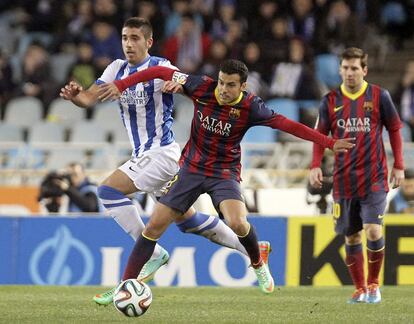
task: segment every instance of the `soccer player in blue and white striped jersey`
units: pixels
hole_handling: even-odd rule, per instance
[[[173,120],[172,116],[173,102],[173,95],[161,92],[165,82],[159,78],[143,83],[139,83],[128,88],[119,99],[119,111],[133,150],[131,159],[114,171],[102,184],[98,189],[98,195],[108,212],[117,222],[120,226],[136,240],[141,234],[144,228],[144,224],[139,215],[138,211],[126,195],[139,191],[150,193],[160,194],[164,186],[179,170],[180,149],[174,138],[171,128]],[[71,100],[75,105],[86,108],[95,105],[98,101],[98,90],[100,84],[122,79],[135,72],[140,71],[152,66],[163,66],[176,69],[167,59],[151,56],[148,52],[153,43],[152,28],[148,20],[136,17],[127,19],[122,30],[122,45],[126,60],[118,59],[109,64],[99,79],[89,88],[85,90],[74,81],[69,82],[61,91],[60,96],[67,100]],[[246,251],[232,230],[218,218],[196,212],[192,206],[182,219],[177,221],[180,230],[184,232],[195,233],[206,237],[219,244],[236,249],[247,255]],[[140,273],[138,278],[143,281],[150,281],[159,267],[167,263],[169,257],[167,251],[157,244],[153,254]],[[112,302],[114,289],[94,297],[95,302],[106,305]],[[265,249],[264,253],[268,253],[270,249]]]

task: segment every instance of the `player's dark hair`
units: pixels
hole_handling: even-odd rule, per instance
[[[240,77],[240,82],[243,83],[247,81],[248,73],[248,69],[246,65],[242,62],[238,60],[232,59],[228,59],[230,60],[225,60],[220,66],[220,71],[227,74],[238,74]]]
[[[362,49],[354,47],[350,47],[350,48],[345,49],[341,56],[341,63],[345,58],[346,60],[353,59],[360,59],[361,65],[362,69],[363,68],[367,67],[368,63],[368,54],[363,51]]]
[[[151,24],[147,19],[139,17],[131,17],[125,21],[123,27],[135,28],[139,29],[140,27],[145,38],[146,39],[152,38],[153,34],[153,30]]]

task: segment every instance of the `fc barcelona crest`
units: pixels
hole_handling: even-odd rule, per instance
[[[373,109],[373,102],[371,101],[366,101],[365,103],[364,101],[363,108],[366,112],[371,112]]]
[[[229,113],[229,117],[232,119],[239,119],[240,117],[240,109],[235,108],[231,108]]]

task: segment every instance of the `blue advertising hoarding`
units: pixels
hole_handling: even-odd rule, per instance
[[[34,217],[22,218],[0,217],[0,256],[2,264],[0,268],[0,284],[79,285],[114,285],[119,281],[133,245],[132,239],[109,217]],[[237,252],[217,245],[198,235],[181,233],[173,224],[158,242],[170,253],[170,262],[161,269],[155,278],[154,284],[160,286],[190,286],[209,285],[232,286],[247,286],[255,284],[256,279],[252,270],[247,268],[248,260]],[[269,263],[277,285],[285,285],[286,231],[287,220],[283,218],[261,217],[252,217],[248,220],[255,226],[260,240],[270,240],[273,250]]]

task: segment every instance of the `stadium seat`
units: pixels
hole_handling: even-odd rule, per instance
[[[17,125],[5,123],[4,122],[0,124],[0,142],[22,142],[24,139],[24,135],[21,127]]]
[[[319,109],[320,101],[318,100],[296,100],[297,104],[300,109]]]
[[[319,81],[323,84],[330,89],[337,87],[341,84],[341,78],[339,74],[339,60],[337,56],[333,54],[323,54],[316,56],[315,61],[316,76]]]
[[[6,123],[24,127],[28,127],[42,120],[43,111],[43,107],[42,103],[38,98],[27,96],[19,97],[10,100],[7,105],[4,120]]]
[[[68,127],[72,126],[78,122],[85,120],[85,109],[78,107],[69,101],[59,98],[55,98],[51,103],[49,107],[49,111],[46,119],[50,122],[54,122],[62,124]]]
[[[93,121],[85,121],[74,124],[72,128],[71,126],[70,142],[77,143],[90,143],[94,144],[101,143],[107,143],[107,136],[105,130],[97,123]]]
[[[125,128],[123,127],[119,127],[115,129],[114,129],[112,133],[112,142],[116,144],[128,144],[129,146],[129,140],[127,132]]]
[[[72,162],[79,162],[83,164],[83,165],[87,165],[87,157],[85,153],[85,149],[79,148],[61,148],[57,149],[51,149],[48,156],[45,167],[50,170],[58,170],[62,169]]]
[[[28,142],[31,143],[59,142],[64,142],[65,138],[65,131],[64,127],[60,124],[44,122],[41,122],[30,127],[28,135]]]
[[[266,104],[269,108],[273,109],[276,112],[283,115],[288,118],[295,121],[299,121],[299,108],[297,102],[293,100],[289,99],[282,99],[276,98],[278,99],[272,99],[267,101]]]
[[[101,126],[105,131],[110,132],[115,132],[119,128],[124,129],[119,111],[119,107],[116,103],[112,102],[107,102],[105,103],[100,103],[96,105],[94,109],[93,120]]]
[[[277,130],[271,128],[266,126],[254,126],[256,127],[251,127],[246,133],[243,138],[242,143],[275,143],[277,139]]]
[[[60,85],[61,84],[65,83],[68,77],[69,69],[74,63],[76,59],[76,55],[72,54],[64,53],[58,53],[60,54],[55,54],[51,55],[50,60],[51,69],[53,80],[57,81]]]
[[[25,149],[23,139],[23,132],[21,127],[16,125],[1,123],[0,126],[0,169],[13,168],[20,168],[25,160],[24,158],[25,154]]]

